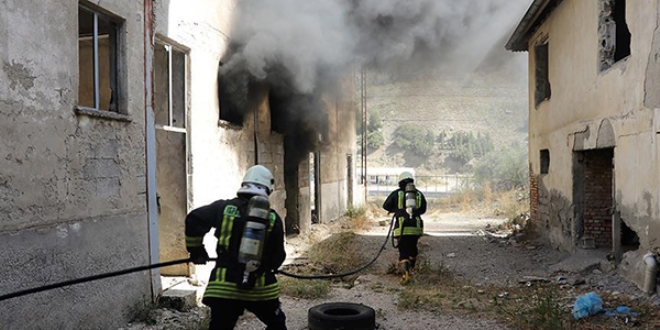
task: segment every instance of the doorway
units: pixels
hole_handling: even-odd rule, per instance
[[[188,179],[189,171],[189,149],[188,145],[186,85],[187,79],[187,53],[170,44],[158,41],[154,50],[154,111],[156,127],[156,181],[159,241],[159,260],[172,260],[188,258],[188,254],[186,250],[184,221],[188,211],[189,189]],[[187,264],[181,264],[160,269],[162,275],[169,276],[190,276],[192,271]]]
[[[583,241],[593,242],[596,248],[611,248],[613,241],[612,230],[614,207],[614,148],[599,149],[575,152],[574,181],[574,201],[576,209],[576,217]]]

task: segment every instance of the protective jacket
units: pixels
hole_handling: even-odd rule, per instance
[[[238,262],[238,253],[246,219],[248,198],[238,197],[230,200],[219,200],[209,205],[194,210],[188,214],[185,223],[186,245],[189,252],[203,247],[203,236],[213,228],[216,228],[214,235],[218,238],[217,250],[218,260],[211,274],[207,288],[204,295],[204,302],[217,298],[250,301],[265,301],[279,298],[279,288],[275,274],[275,270],[279,268],[285,260],[284,237],[282,221],[275,211],[270,210],[266,238],[260,268],[253,272],[251,278],[252,288],[245,288],[238,285],[242,280],[245,267]]]
[[[416,190],[416,204],[413,210],[413,215],[412,219],[405,209],[405,191],[403,188],[399,188],[391,193],[383,204],[383,208],[389,212],[393,212],[396,220],[394,230],[394,237],[399,237],[402,235],[412,235],[419,236],[423,235],[423,221],[420,216],[425,213],[427,208],[427,203],[425,197],[420,191]]]

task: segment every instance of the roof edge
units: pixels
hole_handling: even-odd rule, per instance
[[[547,18],[561,2],[563,0],[533,0],[533,1],[504,47],[510,51],[528,51],[528,42],[531,35]]]

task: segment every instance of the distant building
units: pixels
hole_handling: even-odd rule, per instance
[[[399,168],[391,168],[367,167],[367,175],[369,184],[397,185],[398,181],[398,176],[402,173],[407,171],[415,175],[415,171],[414,168],[401,167]],[[363,173],[361,167],[356,168],[357,173]]]

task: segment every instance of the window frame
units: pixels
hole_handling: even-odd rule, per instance
[[[550,72],[549,68],[550,62],[549,41],[547,37],[545,37],[538,42],[534,47],[534,77],[535,83],[534,98],[535,106],[537,110],[542,103],[551,99],[552,91],[550,80]],[[545,68],[541,69],[539,65],[539,50],[543,50],[545,53]],[[544,77],[544,82],[540,81],[540,71],[543,71]]]
[[[85,2],[78,2],[78,11],[83,10],[89,12],[93,17],[92,48],[93,76],[92,89],[93,87],[93,107],[79,105],[80,99],[77,100],[76,111],[78,114],[89,115],[125,121],[131,120],[123,110],[123,86],[124,80],[120,79],[123,66],[122,55],[122,32],[125,21],[122,18],[108,13],[101,8]],[[109,51],[110,55],[109,64],[109,84],[112,91],[111,101],[108,109],[102,109],[100,105],[101,93],[99,63],[99,21],[103,20],[112,25],[115,33],[109,35]],[[78,24],[78,43],[81,39],[80,32],[80,24]],[[80,46],[78,46],[78,60],[80,60]],[[80,75],[78,81],[78,88],[80,93]]]
[[[168,110],[168,122],[166,125],[156,124],[155,127],[162,130],[183,133],[187,133],[189,105],[188,106],[189,78],[189,51],[170,42],[158,36],[155,43],[156,47],[164,46],[167,56],[167,88],[168,92],[167,96]],[[183,66],[184,77],[183,86],[183,104],[184,108],[183,117],[184,121],[182,127],[174,125],[173,104],[173,56],[172,51],[180,52],[183,56],[184,61]]]

